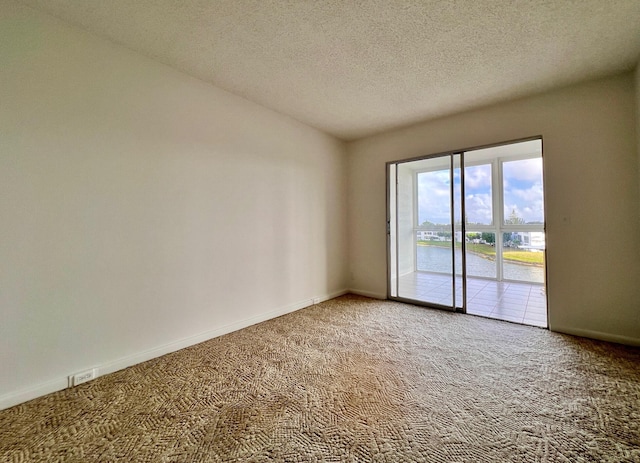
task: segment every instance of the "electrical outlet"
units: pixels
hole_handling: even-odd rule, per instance
[[[92,380],[96,378],[96,369],[89,369],[91,370],[84,371],[68,377],[69,387],[76,386],[87,382]]]

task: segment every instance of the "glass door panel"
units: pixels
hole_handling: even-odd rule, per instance
[[[395,164],[395,192],[396,196],[394,228],[396,247],[395,277],[397,281],[397,297],[404,299],[409,299],[452,310],[454,306],[454,284],[453,280],[454,256],[452,252],[454,248],[453,211],[452,201],[454,190],[454,180],[451,168],[451,155],[445,155],[421,160]]]

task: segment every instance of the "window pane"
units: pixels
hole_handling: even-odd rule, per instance
[[[482,165],[465,167],[465,197],[466,223],[472,225],[476,224],[489,225],[493,224],[491,169],[491,164],[486,164]]]
[[[523,160],[503,162],[503,169],[504,215],[503,220],[504,225],[521,224],[543,224],[544,216],[543,203],[542,158],[535,158]]]
[[[472,277],[491,278],[496,279],[496,261],[495,238],[495,233],[484,231],[468,231],[466,234],[466,256],[467,276]]]
[[[417,177],[418,189],[418,225],[424,227],[437,229],[443,226],[447,226],[447,230],[451,236],[451,205],[450,172],[449,169],[418,173]]]
[[[503,259],[504,263],[503,267],[504,279],[522,281],[533,283],[544,283],[544,262],[545,236],[543,232],[508,232],[503,234]]]
[[[451,241],[451,232],[416,231],[416,238],[417,248],[416,252],[417,264],[417,270],[430,272],[452,274]]]

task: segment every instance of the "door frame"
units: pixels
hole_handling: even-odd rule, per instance
[[[387,299],[424,306],[466,313],[466,286],[466,231],[464,177],[464,156],[465,152],[537,140],[541,141],[541,157],[544,158],[544,145],[542,135],[537,135],[494,143],[469,147],[391,161],[385,162],[386,196],[387,280]],[[454,214],[454,190],[453,173],[455,169],[453,161],[455,155],[460,155],[461,196],[460,201],[461,211],[463,220],[461,221],[462,243],[462,308],[456,311],[455,290],[456,271],[455,266],[455,240],[452,233],[453,265],[452,277],[453,283],[453,306],[443,306],[439,304],[407,298],[399,296],[398,289],[399,282],[396,274],[396,296],[392,296],[392,284],[391,221],[394,219],[397,227],[397,165],[406,163],[440,157],[450,156],[451,194],[452,219]],[[544,159],[543,161],[543,189],[544,193],[543,202],[544,207],[543,216],[543,231],[547,237],[546,228],[547,198],[544,177]],[[544,287],[547,288],[547,247],[545,244],[544,255]],[[395,217],[391,217],[391,197],[392,189],[395,193],[396,210]],[[396,238],[395,267],[397,275],[398,256],[397,240]],[[395,178],[391,179],[391,166],[395,166]],[[452,220],[451,229],[455,234],[455,222]]]

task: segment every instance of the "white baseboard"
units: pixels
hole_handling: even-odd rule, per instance
[[[316,304],[330,300],[335,298],[349,293],[350,292],[347,288],[342,290],[338,291],[326,295],[313,298],[313,303]]]
[[[577,329],[569,327],[560,327],[554,326],[549,330],[556,332],[605,341],[632,346],[640,346],[640,338],[618,335],[591,330]]]
[[[387,295],[386,294],[368,291],[356,289],[353,288],[348,290],[348,292],[354,294],[377,299],[383,299],[381,300],[387,299]]]
[[[207,331],[160,346],[117,359],[94,367],[97,371],[96,378],[161,356],[241,329],[267,320],[278,317],[327,300],[349,293],[347,288],[339,291],[300,301],[296,303],[267,312],[223,326],[216,329]],[[68,376],[77,372],[70,372],[69,375],[34,386],[0,396],[0,410],[8,408],[33,399],[68,388]]]
[[[48,394],[54,392],[64,389],[68,387],[68,378],[64,377],[45,382],[38,385],[13,392],[0,396],[0,410],[2,410],[19,404]]]

